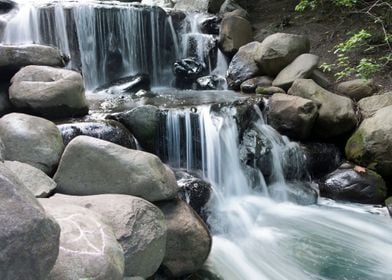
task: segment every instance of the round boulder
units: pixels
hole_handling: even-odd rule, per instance
[[[353,99],[354,100],[358,101],[363,98],[371,96],[376,90],[377,89],[372,79],[367,80],[365,79],[357,79],[353,80],[340,83],[337,86],[337,92],[348,97]]]
[[[249,21],[242,17],[233,15],[234,16],[225,16],[221,22],[219,43],[222,51],[226,54],[231,56],[235,54],[239,49],[241,47],[253,41],[253,33],[251,25]]]
[[[86,115],[89,112],[84,90],[83,78],[80,74],[74,71],[44,66],[28,66],[23,68],[12,78],[9,93],[11,103],[17,108],[24,111],[29,112],[50,118],[62,118]]]
[[[377,111],[383,108],[388,106],[392,106],[392,92],[389,92],[384,94],[367,97],[362,99],[358,102],[358,106],[363,117],[364,118],[369,118],[373,116]]]
[[[64,148],[64,146],[60,132],[54,123],[51,122],[42,118],[18,113],[12,113],[2,117],[0,120],[0,136],[3,141],[5,148],[5,159],[11,161],[17,161],[29,164],[41,170],[47,174],[51,173],[57,165],[59,161]]]
[[[307,79],[299,79],[294,81],[294,82],[288,93],[292,95],[312,100],[319,108],[319,115],[315,123],[314,130],[316,136],[323,139],[337,137],[354,129],[357,123],[357,119],[354,110],[354,105],[352,100],[346,97],[335,94],[324,89],[318,85],[313,80]]]
[[[40,198],[44,198],[49,196],[55,189],[57,185],[52,178],[48,176],[42,171],[28,164],[23,163],[15,161],[5,161],[4,163],[7,168],[13,172],[24,185],[28,189],[32,192],[35,197]]]
[[[392,173],[392,106],[388,106],[376,112],[372,118],[365,119],[357,130],[348,141],[345,150],[347,158],[351,161],[359,165],[364,166],[375,171],[385,178],[390,178]]]
[[[318,116],[318,107],[313,101],[300,97],[277,93],[273,95],[269,100],[268,119],[269,124],[281,133],[295,139],[305,139],[310,136],[314,124]]]
[[[177,195],[178,188],[174,174],[157,156],[144,152],[128,149],[118,145],[109,142],[94,138],[85,136],[78,136],[69,143],[65,150],[54,178],[58,185],[57,190],[60,193],[75,195],[120,194],[134,195],[152,201],[164,200],[173,198]]]
[[[124,258],[122,249],[117,241],[111,228],[103,222],[99,214],[85,208],[69,204],[60,203],[46,199],[39,199],[40,202],[48,213],[54,217],[61,227],[59,256],[47,280],[89,279],[104,280],[108,279],[117,280],[122,280],[124,271]]]
[[[373,171],[357,166],[351,164],[345,163],[336,170],[326,176],[319,184],[320,191],[321,195],[330,198],[337,200],[343,200],[357,203],[376,204],[382,204],[386,198],[387,193],[387,189],[384,181],[380,175]]]
[[[125,276],[139,276],[147,278],[153,275],[158,269],[164,258],[166,247],[166,223],[163,213],[154,205],[140,198],[126,195],[106,195],[84,196],[70,196],[57,194],[49,200],[60,204],[63,203],[76,205],[87,208],[100,214],[104,222],[112,228],[115,236],[122,247],[124,252]]]
[[[161,209],[165,216],[167,224],[167,238],[166,253],[164,259],[163,264],[174,277],[178,277],[193,273],[200,269],[203,265],[207,258],[211,249],[212,241],[211,237],[207,228],[203,222],[191,208],[185,202],[178,200],[174,201],[162,202],[157,205]]]
[[[34,197],[15,176],[12,172],[7,169],[4,164],[0,163],[0,253],[0,279],[5,280],[23,280],[25,279],[38,280],[46,279],[54,264],[57,258],[59,250],[59,245],[60,227],[51,217],[47,216],[44,210]]]
[[[262,73],[272,77],[274,77],[284,68],[292,62],[295,58],[304,53],[308,53],[310,49],[310,42],[306,37],[298,35],[283,33],[276,33],[269,36],[263,40],[260,47],[260,51],[257,56],[256,60],[261,69]]]

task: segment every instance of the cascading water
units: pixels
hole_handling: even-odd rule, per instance
[[[389,236],[392,229],[390,218],[380,214],[374,207],[349,204],[339,204],[332,201],[319,198],[318,203],[310,206],[303,206],[289,202],[292,190],[284,172],[285,161],[284,150],[296,148],[296,144],[281,136],[259,117],[253,124],[272,144],[273,164],[273,172],[268,184],[261,180],[258,187],[252,186],[239,155],[239,131],[234,117],[235,109],[224,109],[219,112],[211,111],[210,107],[198,108],[199,123],[186,121],[192,115],[196,119],[195,112],[174,110],[166,112],[166,133],[167,149],[176,151],[167,155],[169,164],[175,162],[174,167],[189,168],[188,158],[195,162],[196,154],[190,151],[199,151],[201,166],[204,175],[214,186],[214,195],[208,221],[214,237],[212,252],[207,265],[210,270],[218,274],[223,279],[232,280],[319,279],[392,279],[392,271],[389,266],[392,261],[392,241]],[[298,170],[303,169],[301,160],[297,161],[290,157],[288,164]],[[379,215],[368,213],[376,211]],[[297,150],[298,159],[302,158]],[[297,180],[303,180],[301,175]]]

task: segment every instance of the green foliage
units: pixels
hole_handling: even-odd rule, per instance
[[[336,56],[335,63],[331,64],[324,63],[319,67],[325,72],[335,72],[335,76],[340,80],[354,75],[366,79],[370,78],[384,67],[392,64],[392,33],[390,32],[392,9],[392,4],[388,1],[376,0],[301,0],[295,10],[301,12],[309,9],[313,10],[317,8],[322,8],[327,4],[341,8],[348,13],[364,14],[373,24],[369,30],[362,29],[351,33],[347,39],[334,47],[333,52]],[[359,53],[360,58],[357,57]]]

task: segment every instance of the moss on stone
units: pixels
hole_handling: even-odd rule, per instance
[[[351,160],[355,163],[360,164],[362,163],[365,151],[365,144],[363,132],[360,127],[350,138],[347,142],[345,149],[346,157]]]

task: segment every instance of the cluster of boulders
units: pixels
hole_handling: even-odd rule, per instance
[[[0,222],[2,226],[0,230],[0,279],[119,279],[137,277],[143,279],[153,276],[161,266],[168,277],[179,277],[191,274],[201,268],[208,256],[211,248],[211,236],[204,222],[185,200],[184,186],[179,196],[180,187],[172,170],[155,155],[137,150],[135,135],[146,148],[153,150],[153,141],[142,141],[157,129],[143,125],[156,115],[155,106],[148,107],[142,118],[138,112],[130,112],[130,118],[135,115],[137,121],[128,122],[123,118],[89,122],[61,122],[57,125],[50,121],[86,115],[88,110],[82,76],[77,72],[64,69],[67,59],[55,48],[37,45],[14,46],[10,45],[0,45],[0,70],[3,84],[2,99],[8,102],[1,112],[0,127]]]

